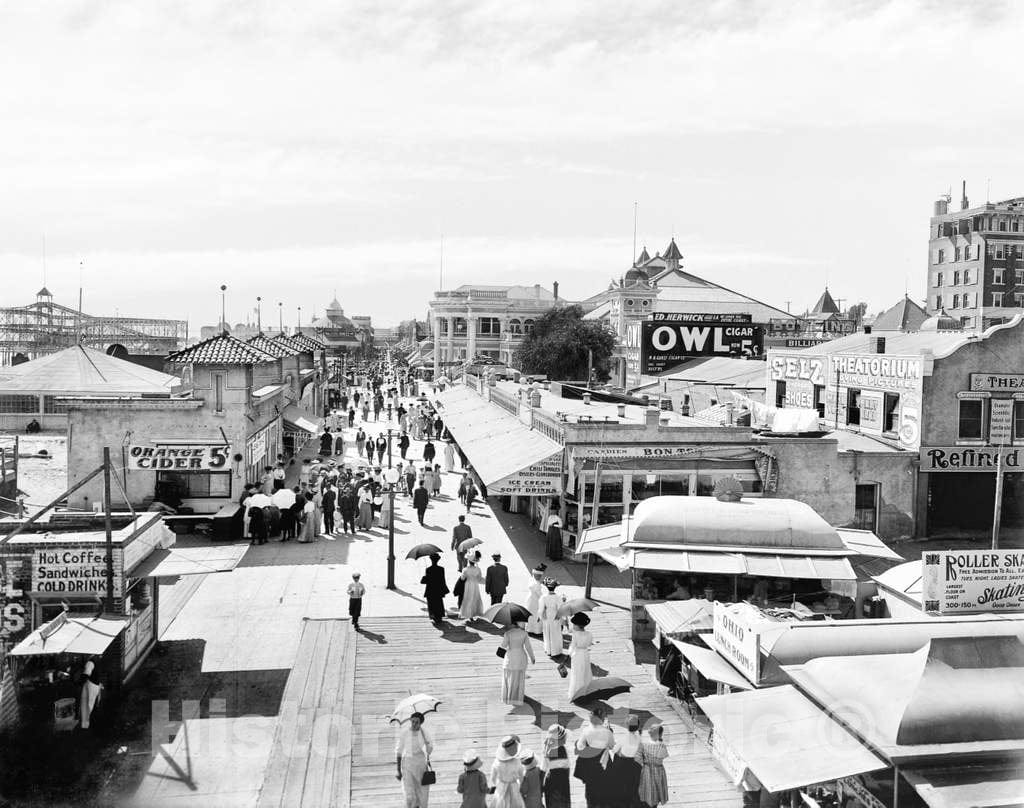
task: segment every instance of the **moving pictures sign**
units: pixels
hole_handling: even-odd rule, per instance
[[[641,373],[649,375],[659,374],[691,358],[715,356],[731,357],[760,356],[763,350],[764,327],[742,322],[711,322],[689,319],[674,321],[646,321],[641,324]]]

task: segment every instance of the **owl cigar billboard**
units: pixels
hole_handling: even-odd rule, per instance
[[[731,357],[757,357],[763,353],[764,327],[749,323],[735,322],[709,322],[701,320],[688,319],[684,320],[644,321],[641,325],[640,351],[641,355],[641,373],[648,375],[655,375],[666,371],[690,358],[718,356]]]

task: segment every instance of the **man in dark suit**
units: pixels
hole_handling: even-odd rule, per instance
[[[466,563],[465,553],[459,550],[459,545],[464,541],[472,537],[472,530],[470,526],[465,523],[465,516],[461,514],[458,518],[458,524],[453,528],[452,549],[457,554],[458,568],[460,573],[465,569]]]
[[[444,597],[450,591],[446,583],[444,569],[438,563],[441,557],[437,554],[432,554],[430,558],[431,564],[426,570],[421,582],[425,585],[424,595],[426,599],[428,614],[433,622],[441,622],[445,616]]]
[[[507,567],[500,563],[501,559],[500,554],[492,554],[493,563],[487,570],[485,580],[485,592],[490,595],[492,605],[501,603],[507,591],[509,583],[509,579]]]
[[[429,495],[424,482],[421,481],[419,486],[415,491],[413,497],[413,504],[417,514],[418,519],[420,526],[424,525],[424,518],[429,500]]]
[[[335,513],[337,498],[337,493],[332,483],[328,481],[324,489],[322,496],[322,508],[324,523],[325,533],[329,535],[333,534],[335,530]]]

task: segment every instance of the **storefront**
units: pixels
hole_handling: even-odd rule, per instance
[[[634,514],[621,522],[586,530],[579,553],[594,553],[623,570],[632,570],[633,640],[651,639],[655,632],[646,607],[655,602],[695,598],[734,603],[747,600],[765,610],[796,619],[856,618],[856,575],[849,557],[869,555],[902,560],[876,537],[858,530],[850,541],[803,503],[781,499],[678,497],[655,497],[638,504]]]

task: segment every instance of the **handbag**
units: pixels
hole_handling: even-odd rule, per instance
[[[503,647],[499,646],[496,650],[496,655],[500,658],[504,658],[507,653],[507,649]]]
[[[436,773],[430,765],[429,758],[427,759],[427,767],[421,778],[421,785],[427,786],[436,784]]]

